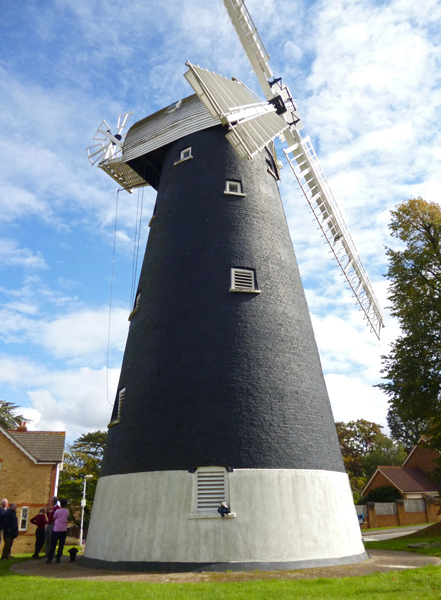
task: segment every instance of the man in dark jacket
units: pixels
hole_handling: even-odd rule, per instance
[[[4,497],[0,505],[0,543],[1,543],[3,532],[3,517],[8,507],[8,500]]]
[[[14,503],[12,503],[5,513],[3,517],[3,524],[4,544],[2,553],[1,560],[7,560],[10,555],[12,545],[14,540],[18,535],[18,520],[16,514],[17,505]]]

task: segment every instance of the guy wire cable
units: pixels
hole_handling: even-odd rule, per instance
[[[133,309],[134,302],[135,286],[136,285],[135,278],[135,266],[136,248],[137,242],[138,222],[139,214],[140,192],[140,188],[138,188],[137,205],[135,226],[135,230],[133,250],[132,265],[132,276],[130,292],[130,306],[129,310]]]
[[[112,298],[113,294],[114,265],[115,259],[116,235],[117,227],[118,207],[119,195],[120,191],[123,191],[123,187],[117,190],[116,202],[115,217],[114,231],[113,248],[110,291],[109,306],[108,331],[107,356],[106,374],[107,396],[107,400],[110,405],[113,406],[113,403],[109,399],[109,365],[110,343],[111,321]]]
[[[135,300],[136,281],[137,277],[137,270],[139,253],[140,241],[141,230],[142,222],[143,202],[144,198],[144,186],[142,189],[141,199],[141,203],[139,221],[138,238],[136,257],[135,269],[134,278],[134,283],[133,304]]]

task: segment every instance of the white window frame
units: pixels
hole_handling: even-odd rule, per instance
[[[116,418],[109,423],[108,428],[119,423],[120,423],[121,414],[122,406],[124,402],[125,398],[126,387],[119,389],[118,396],[118,408]]]
[[[226,186],[224,192],[225,195],[232,195],[241,197],[245,197],[246,195],[247,194],[243,193],[242,187],[242,183],[239,181],[227,180],[226,182]]]
[[[21,509],[19,524],[19,531],[26,531],[28,526],[29,518],[29,507],[24,505]],[[25,523],[25,524],[24,528],[23,526],[23,519]]]
[[[234,292],[260,294],[261,292],[256,287],[256,278],[254,270],[242,268],[231,268],[231,283],[230,292]],[[251,285],[248,287],[238,285],[238,277],[249,277],[251,280]]]
[[[192,148],[191,146],[184,149],[180,152],[180,159],[175,162],[174,165],[176,165],[186,161],[193,158],[192,153]]]
[[[222,518],[218,510],[222,502],[226,502],[229,507],[230,505],[229,482],[229,474],[225,467],[211,466],[213,467],[200,467],[192,474],[193,480],[191,512],[188,516],[189,519],[205,519]],[[201,494],[208,489],[209,494],[209,488],[206,488],[203,482],[211,473],[216,477],[223,476],[223,493],[219,492],[218,498],[214,489],[213,496],[214,500],[211,507],[201,508]],[[236,518],[236,513],[230,513],[223,518]],[[216,483],[213,483],[213,487],[216,488]]]

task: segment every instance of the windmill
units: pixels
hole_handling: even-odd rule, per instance
[[[285,154],[333,252],[372,329],[379,335],[382,316],[361,262],[308,139],[299,136],[302,123],[288,88],[272,76],[263,44],[242,0],[223,0],[265,94],[264,103],[237,80],[230,80],[187,62],[186,77],[196,93],[136,122],[126,134],[119,156],[105,157],[98,164],[126,189],[150,184],[158,193],[130,326],[85,552],[81,560],[84,566],[145,571],[287,569],[358,562],[366,558],[348,479],[345,472],[304,293],[278,189],[279,165],[272,140],[281,135],[288,144]],[[131,507],[121,534],[122,506]]]

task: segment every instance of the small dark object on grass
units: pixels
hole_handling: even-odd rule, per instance
[[[68,552],[70,555],[70,560],[71,562],[75,562],[76,558],[76,556],[79,551],[77,548],[72,548],[68,550]]]

